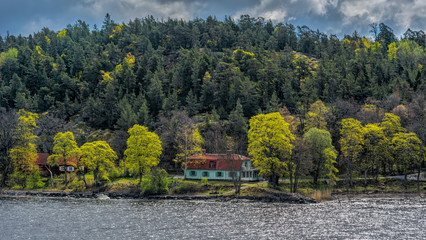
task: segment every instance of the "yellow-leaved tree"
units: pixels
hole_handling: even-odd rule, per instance
[[[361,153],[364,142],[363,133],[363,128],[361,122],[352,118],[343,119],[341,123],[342,127],[340,131],[341,136],[340,140],[341,150],[344,160],[347,166],[346,182],[351,188],[353,185],[352,173],[354,166],[354,162],[359,160],[359,157]]]
[[[394,152],[397,167],[404,175],[407,181],[407,174],[409,170],[413,165],[417,165],[419,170],[418,171],[418,191],[419,189],[419,176],[421,171],[422,153],[422,144],[421,140],[417,137],[415,133],[396,133],[392,139],[392,144]]]
[[[269,181],[274,185],[272,186],[277,187],[279,178],[287,168],[287,163],[291,157],[293,147],[293,143],[295,139],[294,135],[289,131],[289,125],[277,111],[276,113],[262,114],[255,116],[250,119],[250,129],[248,135],[248,150],[254,165],[260,170],[260,174],[267,176],[269,176]]]
[[[94,180],[95,185],[99,185],[101,180],[109,181],[108,172],[114,169],[115,165],[114,161],[118,158],[116,153],[110,146],[107,142],[103,141],[96,141],[90,142],[84,144],[81,148],[81,155],[82,165],[86,167],[88,170],[93,172]]]
[[[19,117],[18,120],[18,125],[17,129],[15,133],[15,137],[16,145],[10,150],[9,155],[13,163],[14,169],[14,173],[11,179],[18,185],[25,186],[26,176],[33,173],[36,169],[34,167],[34,163],[37,159],[37,148],[35,142],[37,138],[34,134],[34,130],[37,126],[36,121],[38,118],[38,114],[26,111],[22,109],[18,112]]]
[[[321,100],[319,100],[310,105],[309,110],[305,115],[306,120],[305,122],[304,131],[306,132],[310,129],[315,127],[315,128],[327,130],[327,119],[329,118],[330,112],[329,110],[324,104]]]
[[[335,149],[333,148],[326,148],[323,152],[323,153],[325,160],[325,166],[327,179],[328,177],[330,181],[330,185],[334,186],[336,183],[338,179],[339,178],[335,175],[339,172],[335,165],[337,163],[336,158],[337,160],[337,153]]]
[[[379,171],[378,166],[385,166],[391,163],[392,158],[391,151],[389,151],[390,141],[385,135],[382,127],[377,124],[367,124],[363,129],[363,136],[364,140],[363,151],[363,155],[360,166],[364,173],[364,177],[365,187],[367,184],[367,174],[368,170],[375,170],[376,179]]]
[[[63,164],[64,168],[64,181],[66,187],[68,185],[67,172],[67,166],[72,166],[77,167],[76,163],[69,160],[73,159],[80,157],[81,151],[76,142],[73,133],[68,131],[64,133],[60,132],[55,135],[54,140],[53,154],[48,157],[48,163],[52,166],[58,166]]]
[[[126,166],[129,170],[131,172],[139,176],[139,182],[142,182],[142,177],[145,172],[150,170],[152,167],[157,166],[160,160],[159,158],[162,153],[162,149],[161,142],[157,134],[149,131],[147,127],[136,124],[128,130],[130,136],[127,141],[127,148],[124,153],[126,160]]]

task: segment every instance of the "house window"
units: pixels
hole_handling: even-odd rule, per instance
[[[217,172],[217,177],[222,177],[222,175],[223,177],[222,172]]]
[[[210,161],[210,163],[209,167],[212,168],[216,168],[216,161]]]
[[[59,170],[62,171],[64,171],[64,166],[59,166]]]
[[[209,173],[207,172],[202,172],[202,176],[204,177],[208,177],[209,175]]]
[[[74,167],[72,166],[67,166],[67,171],[69,172],[73,172],[74,171]]]
[[[196,176],[196,171],[190,171],[190,176]]]
[[[236,176],[235,172],[231,171],[230,173],[229,171],[229,177],[233,177]]]

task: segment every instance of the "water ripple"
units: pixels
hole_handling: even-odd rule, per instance
[[[237,202],[171,201],[108,200],[78,199],[21,198],[0,198],[0,239],[425,239],[426,217],[426,200],[421,198],[360,198],[325,202],[307,205],[249,202]]]

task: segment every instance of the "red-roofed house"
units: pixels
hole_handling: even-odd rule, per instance
[[[202,154],[194,155],[188,158],[187,169],[185,179],[200,179],[205,178],[209,180],[232,180],[232,173],[237,177],[241,175],[241,180],[246,181],[258,181],[263,178],[259,175],[259,170],[255,168],[249,158],[241,155],[233,154],[229,151],[225,154],[206,154],[205,150],[202,150]]]
[[[48,164],[47,160],[50,155],[47,153],[38,153],[38,158],[35,163],[35,164],[39,166],[39,171],[42,173],[48,174],[48,169],[47,171]],[[67,172],[73,172],[77,170],[78,157],[73,157],[71,158],[69,158],[67,162],[67,168],[66,166]],[[63,162],[59,162],[58,166],[53,168],[54,172],[63,173],[65,168],[64,169],[64,164]]]

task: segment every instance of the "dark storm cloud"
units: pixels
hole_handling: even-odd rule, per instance
[[[426,1],[422,0],[234,0],[179,0],[73,0],[16,0],[12,1],[0,0],[0,35],[5,35],[7,30],[12,34],[20,34],[27,35],[46,27],[56,31],[65,28],[67,24],[72,24],[79,19],[86,21],[89,25],[100,24],[108,11],[116,22],[126,22],[137,17],[141,18],[151,15],[157,18],[177,18],[182,19],[205,18],[211,14],[221,20],[225,16],[231,16],[237,19],[243,14],[248,14],[253,17],[263,17],[278,22],[288,22],[297,25],[306,25],[313,29],[317,28],[321,31],[341,35],[350,34],[355,30],[368,36],[369,24],[374,22],[378,23],[383,22],[392,27],[397,35],[401,34],[409,27],[418,30],[425,30],[426,14]]]

